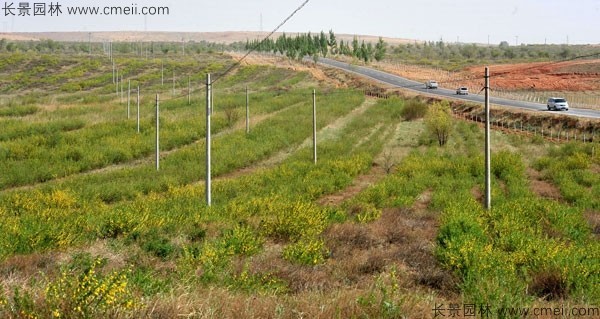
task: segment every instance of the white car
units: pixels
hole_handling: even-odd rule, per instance
[[[563,110],[568,111],[569,107],[567,100],[564,98],[554,97],[552,97],[548,99],[547,105],[547,109],[550,110]]]
[[[467,95],[469,94],[468,89],[467,87],[460,87],[456,90],[456,94],[459,95]]]
[[[425,83],[426,90],[427,89],[436,89],[438,88],[438,84],[437,81],[431,80],[430,80]]]

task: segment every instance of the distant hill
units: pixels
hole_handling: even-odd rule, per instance
[[[132,31],[119,31],[117,32],[24,32],[0,33],[0,39],[14,40],[19,41],[37,41],[46,39],[50,39],[56,41],[83,42],[91,40],[93,42],[113,41],[118,42],[122,41],[127,42],[146,41],[164,42],[193,41],[198,42],[203,41],[228,44],[239,41],[244,42],[248,39],[256,39],[266,37],[270,32],[237,31],[225,32],[154,32]],[[384,41],[390,44],[394,45],[402,43],[412,43],[418,40],[383,37]],[[377,42],[380,37],[369,35],[356,35],[361,41],[370,42]],[[338,41],[342,39],[346,41],[352,40],[355,35],[343,34],[335,34]],[[278,32],[273,37],[277,37],[283,33]],[[294,32],[286,34],[294,35],[299,33]]]

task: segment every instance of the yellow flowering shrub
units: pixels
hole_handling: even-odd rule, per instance
[[[328,250],[326,249],[324,241],[321,239],[308,238],[310,239],[302,239],[295,243],[286,246],[283,251],[283,258],[289,261],[307,265],[317,265],[325,262],[325,258],[328,254]]]
[[[76,274],[71,270],[63,270],[59,278],[47,285],[45,291],[47,307],[54,318],[77,318],[106,317],[129,312],[136,308],[136,302],[133,294],[128,284],[127,272],[112,272],[106,275],[98,274],[98,269],[102,262],[101,258],[96,258],[91,266],[80,274]]]

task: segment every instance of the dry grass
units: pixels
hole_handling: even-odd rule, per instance
[[[530,187],[531,191],[541,197],[560,201],[563,199],[562,195],[560,191],[556,186],[552,184],[547,181],[543,180],[541,173],[531,168],[527,168],[527,174],[530,181]]]
[[[589,211],[585,213],[585,217],[591,227],[592,231],[593,234],[598,238],[600,238],[600,212],[594,211]]]
[[[568,289],[566,281],[563,279],[559,270],[544,270],[533,275],[533,279],[529,289],[531,293],[538,297],[548,301],[561,300],[568,296]]]

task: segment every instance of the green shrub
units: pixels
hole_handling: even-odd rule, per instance
[[[401,113],[402,118],[408,121],[411,121],[423,118],[427,112],[427,104],[419,99],[418,98],[414,98],[407,101],[405,101]]]
[[[262,240],[259,235],[254,232],[249,226],[241,225],[236,225],[234,228],[225,232],[222,239],[224,245],[227,250],[234,254],[245,255],[252,255],[256,253],[261,249],[262,245]]]
[[[454,126],[454,122],[451,113],[450,107],[448,101],[444,101],[440,102],[436,102],[429,107],[425,115],[424,120],[427,130],[433,139],[437,141],[439,146],[444,146],[448,141]]]
[[[40,110],[38,106],[32,105],[18,105],[20,106],[4,107],[0,108],[0,117],[5,116],[22,116],[31,115],[36,113]]]
[[[11,298],[6,298],[0,292],[0,314],[6,315],[11,318],[71,318],[78,319],[115,317],[120,316],[130,316],[138,306],[136,299],[129,285],[129,271],[116,271],[106,274],[100,272],[103,263],[102,259],[98,258],[82,269],[78,267],[72,268],[66,267],[61,270],[58,278],[47,283],[42,296],[33,302],[33,294],[16,289]]]
[[[285,247],[283,251],[283,258],[289,261],[305,265],[315,265],[323,263],[328,255],[329,254],[322,239],[308,238],[304,238],[296,242]]]
[[[292,241],[296,241],[304,237],[311,237],[322,233],[325,229],[327,225],[327,217],[326,210],[319,208],[313,204],[296,201],[289,202],[280,200],[274,202],[264,203],[265,210],[260,212],[263,216],[260,226],[260,231],[263,235],[277,239],[283,239]],[[265,199],[269,201],[274,199]]]
[[[114,272],[104,275],[99,273],[99,268],[102,263],[102,259],[96,259],[92,265],[79,273],[67,270],[63,270],[57,280],[49,283],[46,289],[46,309],[54,318],[92,318],[113,316],[119,313],[128,313],[135,309],[137,305],[132,292],[128,284],[128,271]]]
[[[141,246],[145,251],[163,260],[165,260],[172,255],[175,251],[175,246],[166,238],[161,236],[155,235],[150,235],[150,238]]]
[[[355,217],[355,221],[359,223],[368,223],[377,220],[382,214],[381,210],[376,207],[372,204],[368,203],[357,203],[352,205],[349,210],[350,210],[349,215],[353,215]]]

